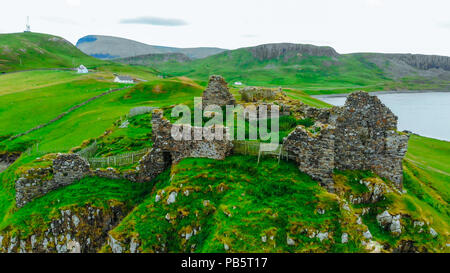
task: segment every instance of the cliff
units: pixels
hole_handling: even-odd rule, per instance
[[[272,44],[266,44],[248,48],[245,49],[252,53],[255,58],[261,61],[266,60],[277,59],[282,57],[286,58],[306,56],[317,56],[336,57],[340,55],[332,48],[325,46],[317,46],[305,44],[278,43],[277,43]]]

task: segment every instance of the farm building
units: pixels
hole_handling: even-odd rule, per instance
[[[133,83],[135,82],[133,78],[129,76],[127,76],[117,75],[114,80],[114,82],[123,83]]]
[[[77,69],[77,73],[84,74],[88,73],[89,72],[87,68],[83,65],[80,65]]]

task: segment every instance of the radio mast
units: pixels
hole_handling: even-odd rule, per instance
[[[26,29],[24,32],[31,32],[31,28],[29,22],[29,16],[27,16],[27,20]]]

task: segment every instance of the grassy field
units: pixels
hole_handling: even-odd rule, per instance
[[[80,79],[78,80],[70,81],[45,87],[33,88],[26,92],[22,91],[4,95],[0,95],[0,114],[4,121],[0,130],[0,136],[17,134],[49,121],[70,108],[90,98],[112,89],[124,86],[123,84],[118,84],[110,82],[104,82],[91,79]]]

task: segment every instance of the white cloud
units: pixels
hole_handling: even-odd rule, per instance
[[[146,16],[148,17],[141,17],[122,19],[120,21],[121,24],[143,24],[161,26],[179,26],[188,25],[186,24],[188,23],[183,20],[179,19],[166,18],[156,17]]]

